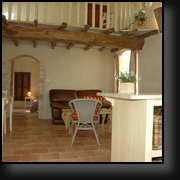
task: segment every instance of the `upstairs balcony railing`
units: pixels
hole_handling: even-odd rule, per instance
[[[54,25],[59,25],[65,22],[71,27],[84,27],[84,25],[89,24],[92,29],[105,29],[114,28],[116,32],[122,29],[127,28],[130,23],[133,22],[135,13],[144,7],[151,7],[153,2],[3,2],[3,13],[6,17],[8,21],[24,22],[29,23],[33,23],[36,19],[39,24]]]

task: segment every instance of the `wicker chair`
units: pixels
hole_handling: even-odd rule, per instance
[[[73,143],[78,130],[93,130],[97,141],[97,144],[100,145],[99,138],[95,128],[96,125],[100,123],[99,117],[99,113],[102,106],[102,102],[98,100],[88,99],[74,99],[69,102],[69,105],[73,111],[72,116],[72,126],[76,127],[75,128],[72,138],[72,145]]]

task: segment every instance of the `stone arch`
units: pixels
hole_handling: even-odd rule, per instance
[[[39,107],[39,116],[41,116],[43,104],[42,106],[42,100],[43,96],[42,91],[44,88],[45,75],[45,71],[43,70],[45,70],[41,62],[36,57],[29,55],[19,55],[9,59],[8,61],[9,67],[9,77],[7,77],[9,80],[8,87],[9,85],[9,93],[12,97],[14,94],[13,89],[14,89],[13,85],[14,73],[13,75],[14,67],[14,62],[19,59],[26,57],[31,59],[32,60],[36,63],[39,64],[39,89],[38,87],[39,91],[39,99],[38,97],[39,101],[38,105]]]

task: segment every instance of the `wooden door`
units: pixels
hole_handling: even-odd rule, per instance
[[[15,100],[24,100],[24,98],[26,95],[29,90],[30,92],[30,85],[31,73],[29,72],[15,72],[14,90],[14,94]]]

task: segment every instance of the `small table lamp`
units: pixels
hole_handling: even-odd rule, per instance
[[[31,91],[28,91],[27,94],[28,97],[31,97],[32,94]]]

